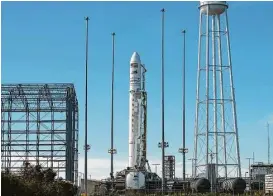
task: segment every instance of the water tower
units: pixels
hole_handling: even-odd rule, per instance
[[[200,11],[199,34],[198,57],[197,86],[196,105],[195,131],[194,168],[194,177],[202,173],[206,173],[208,179],[214,183],[219,176],[224,178],[233,177],[241,177],[241,169],[237,121],[235,95],[233,80],[229,30],[227,12],[228,6],[225,1],[200,1]]]

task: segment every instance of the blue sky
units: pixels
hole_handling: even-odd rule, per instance
[[[116,32],[115,109],[115,147],[119,153],[114,158],[127,161],[128,151],[128,119],[129,61],[134,50],[139,53],[148,70],[147,75],[148,107],[148,154],[158,160],[162,154],[156,145],[160,141],[161,121],[160,111],[161,95],[160,89],[161,59],[161,17],[160,8],[166,8],[165,67],[165,120],[166,140],[171,144],[166,153],[176,155],[177,162],[181,162],[181,157],[176,153],[182,142],[182,105],[181,101],[182,93],[182,40],[181,29],[187,29],[187,51],[186,70],[187,84],[186,107],[187,115],[186,120],[188,157],[192,157],[193,147],[193,140],[197,62],[198,27],[199,17],[198,2],[2,2],[2,83],[42,83],[67,82],[75,84],[80,107],[80,156],[83,156],[84,118],[84,83],[85,43],[85,25],[84,16],[90,16],[89,43],[89,103],[88,107],[89,115],[88,142],[93,147],[89,153],[90,159],[109,159],[108,150],[110,146],[110,99],[111,77],[111,32]],[[272,76],[273,70],[273,28],[272,24],[273,12],[273,2],[229,2],[229,19],[233,68],[237,103],[238,122],[242,163],[247,164],[245,157],[251,156],[255,152],[257,161],[267,161],[266,133],[265,122],[270,120],[273,128],[273,88]]]

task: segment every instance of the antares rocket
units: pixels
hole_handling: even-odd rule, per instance
[[[130,63],[130,80],[129,113],[129,162],[128,166],[129,170],[127,171],[126,180],[126,189],[144,189],[145,185],[146,157],[146,125],[147,117],[146,113],[147,105],[147,95],[145,89],[145,75],[146,69],[141,63],[140,57],[138,53],[134,52],[131,58]]]
[[[145,75],[146,69],[141,63],[140,55],[136,52],[134,52],[131,58],[130,63],[130,85],[129,108],[129,165],[128,163],[129,168],[144,168],[146,161],[146,117],[147,119],[146,112],[146,106],[147,106],[146,102],[145,79]]]

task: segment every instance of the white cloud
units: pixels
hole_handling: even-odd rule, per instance
[[[87,168],[88,172],[87,172],[89,177],[91,175],[92,180],[93,179],[104,179],[109,177],[110,175],[110,158],[89,158],[88,161],[88,166]],[[114,172],[120,171],[125,168],[127,167],[127,159],[118,159],[114,158]],[[84,173],[84,158],[79,158],[79,172]]]

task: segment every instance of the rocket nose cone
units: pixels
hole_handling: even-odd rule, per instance
[[[136,52],[134,52],[131,58],[130,63],[140,63],[141,61],[140,62],[140,57],[138,53]]]

